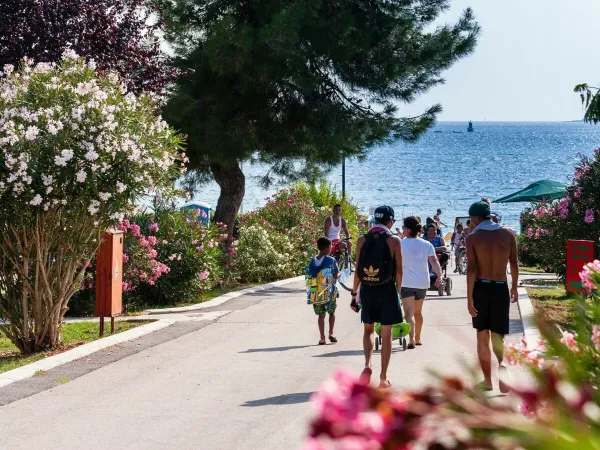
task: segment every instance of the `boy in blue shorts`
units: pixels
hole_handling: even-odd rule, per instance
[[[335,312],[337,305],[338,290],[335,284],[340,275],[338,266],[336,260],[330,256],[331,248],[331,239],[324,237],[320,237],[317,242],[319,254],[312,258],[306,269],[307,297],[308,303],[312,303],[315,314],[318,316],[318,323],[320,334],[319,345],[326,345],[325,328],[325,315],[329,313],[329,340],[333,343],[338,342],[333,333],[335,321]]]

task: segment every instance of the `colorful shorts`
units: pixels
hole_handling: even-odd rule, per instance
[[[334,300],[327,303],[326,303],[315,305],[313,305],[313,308],[316,315],[320,315],[322,314],[329,313],[330,315],[334,313],[337,307],[337,302]]]

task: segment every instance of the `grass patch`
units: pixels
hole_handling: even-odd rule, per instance
[[[72,378],[58,378],[54,381],[56,381],[60,384],[65,384],[73,380],[70,379]]]
[[[566,292],[564,286],[559,286],[552,289],[536,288],[527,288],[527,291],[536,312],[545,320],[565,328],[573,328],[575,323],[576,309],[580,298],[578,294]]]
[[[42,359],[71,349],[85,343],[93,341],[99,338],[99,326],[97,321],[91,322],[68,323],[63,325],[62,332],[62,346],[51,351],[41,352],[24,356],[19,353],[17,349],[7,337],[0,333],[0,373],[8,371],[34,362]],[[115,321],[115,334],[149,323],[151,321]],[[110,331],[110,323],[105,323],[105,336],[109,335]],[[35,375],[43,375],[45,371],[38,371]]]
[[[539,267],[535,266],[520,266],[519,268],[519,272],[522,273],[545,273],[547,272],[543,269]]]
[[[46,371],[42,370],[39,370],[34,373],[34,376],[42,376],[46,374]]]

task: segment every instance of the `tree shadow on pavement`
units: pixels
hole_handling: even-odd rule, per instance
[[[246,401],[245,403],[239,406],[250,407],[255,407],[271,405],[281,405],[296,404],[308,402],[310,398],[314,392],[305,392],[303,393],[299,393],[287,394],[255,400]]]
[[[270,352],[280,352],[285,351],[306,348],[311,347],[315,347],[318,345],[306,345],[302,346],[287,346],[267,348],[261,348],[249,349],[245,351],[239,352],[240,353],[247,353]]]

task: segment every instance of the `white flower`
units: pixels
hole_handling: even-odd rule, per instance
[[[30,141],[32,141],[36,139],[39,133],[39,129],[35,126],[29,126],[26,131],[25,136],[26,139]]]
[[[48,186],[52,184],[53,182],[53,176],[49,175],[42,175],[43,184],[46,186]]]
[[[46,193],[49,194],[53,191],[54,188],[52,186],[48,186],[46,189]]]
[[[60,156],[56,155],[58,156],[55,156],[55,160],[54,160],[56,165],[61,166],[66,166],[67,161],[64,157]]]
[[[99,198],[103,201],[107,201],[112,195],[109,193],[102,192],[100,193],[99,194]]]
[[[99,158],[99,154],[93,150],[89,150],[84,156],[88,161],[94,161]]]
[[[62,54],[62,59],[65,60],[71,59],[74,60],[79,59],[79,56],[74,50],[70,49],[66,49]]]
[[[76,177],[77,182],[83,183],[84,182],[85,182],[87,175],[85,171],[81,170],[77,172]]]
[[[100,202],[95,200],[92,200],[89,205],[88,210],[91,215],[95,215],[98,212],[99,208]]]
[[[3,67],[4,74],[7,76],[11,74],[14,70],[14,66],[11,64],[5,64]]]
[[[29,203],[34,206],[37,206],[41,204],[42,202],[42,198],[40,194],[37,194]]]
[[[127,186],[121,182],[118,182],[116,183],[117,187],[117,191],[120,193],[124,192],[126,190]]]
[[[115,213],[111,215],[110,218],[119,221],[123,221],[125,217],[125,214],[123,213]]]

